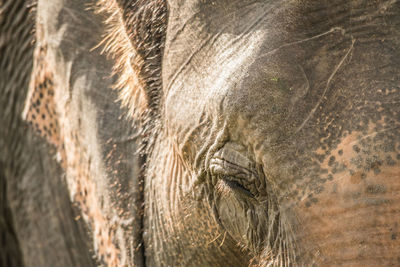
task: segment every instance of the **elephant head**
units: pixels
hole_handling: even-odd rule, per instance
[[[264,266],[311,265],[326,266],[349,265],[398,265],[398,229],[400,197],[399,147],[400,139],[399,78],[396,48],[399,44],[400,3],[396,1],[378,1],[373,4],[361,1],[189,1],[169,0],[168,5],[168,25],[162,65],[162,84],[159,122],[161,126],[155,137],[153,150],[149,157],[145,186],[145,243],[152,262],[183,263],[197,265],[233,265],[248,264],[250,254],[254,263]]]
[[[399,85],[400,1],[330,1],[188,0],[116,1],[104,0],[99,3],[101,11],[106,13],[109,32],[105,50],[114,56],[115,70],[119,75],[120,98],[130,111],[131,118],[140,125],[146,161],[144,175],[142,238],[146,262],[148,266],[244,266],[253,264],[260,266],[375,266],[399,264],[400,174],[400,90]]]

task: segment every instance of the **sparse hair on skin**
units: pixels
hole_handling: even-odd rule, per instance
[[[157,133],[156,129],[158,113],[161,91],[161,59],[165,40],[166,20],[166,5],[164,0],[132,0],[128,1],[106,0],[96,0],[94,10],[104,18],[104,22],[102,26],[106,28],[105,38],[99,46],[103,48],[103,52],[113,59],[114,63],[113,72],[118,78],[115,88],[119,89],[119,97],[122,103],[128,110],[128,115],[132,120],[141,125],[136,128],[141,130],[142,149],[152,147],[150,142]],[[118,242],[116,231],[104,212],[97,198],[97,188],[92,176],[90,155],[81,141],[81,136],[70,124],[62,108],[57,112],[58,99],[57,92],[61,89],[52,55],[54,51],[48,49],[45,29],[37,20],[35,36],[37,41],[34,58],[34,69],[31,80],[29,95],[26,102],[24,117],[50,143],[56,146],[62,166],[69,171],[66,179],[72,200],[80,207],[82,217],[91,230],[94,250],[99,261],[104,263],[108,266],[125,266],[126,258],[123,250]],[[142,151],[148,153],[149,149]]]
[[[167,21],[167,8],[165,0],[99,0],[97,3],[97,12],[105,15],[106,32],[105,37],[100,45],[103,46],[103,51],[114,60],[113,73],[119,77],[114,87],[119,91],[119,98],[123,106],[127,108],[129,117],[140,124],[144,142],[149,143],[157,121],[159,116],[160,98],[162,89],[161,72],[161,63],[164,46]]]

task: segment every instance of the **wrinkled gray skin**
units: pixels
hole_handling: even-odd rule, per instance
[[[80,110],[76,120],[81,120],[81,135],[89,134],[92,143],[99,146],[98,156],[106,166],[111,166],[103,175],[108,179],[100,181],[108,190],[102,190],[103,197],[111,198],[119,193],[118,204],[104,209],[113,210],[131,203],[124,213],[134,213],[137,206],[133,196],[138,187],[129,185],[139,172],[139,156],[134,152],[138,149],[132,138],[135,134],[134,128],[124,120],[123,113],[117,100],[116,92],[110,89],[114,81],[110,77],[112,64],[99,50],[91,51],[102,39],[102,18],[86,8],[93,1],[50,1],[39,1],[37,13],[31,11],[26,1],[0,1],[0,123],[0,213],[0,266],[9,267],[18,266],[47,266],[84,267],[97,266],[103,262],[96,260],[90,230],[82,219],[79,207],[71,201],[66,182],[65,173],[56,159],[56,149],[36,133],[21,116],[26,98],[32,67],[33,47],[33,29],[36,14],[49,14],[50,33],[63,32],[64,38],[61,44],[57,43],[53,46],[63,58],[73,66],[69,88],[74,97],[74,104],[82,107],[91,108],[97,115],[89,117],[85,110]],[[127,230],[126,239],[128,243],[137,237],[135,231]],[[129,215],[133,219],[129,222],[138,229],[136,225],[140,220],[140,216]],[[131,263],[141,267],[141,257]],[[85,79],[89,81],[86,85],[75,81]],[[106,158],[113,148],[118,150]],[[119,174],[117,183],[114,172]],[[123,189],[116,188],[115,184],[121,185]],[[129,254],[141,253],[140,249]],[[87,134],[84,129],[90,129]],[[123,248],[127,251],[131,248]]]
[[[32,67],[33,48],[32,44],[34,19],[26,1],[15,0],[11,1],[0,1],[0,143],[0,266],[10,267],[33,266],[96,266],[85,227],[82,221],[74,220],[79,213],[69,200],[69,196],[64,180],[63,171],[55,159],[55,150],[34,132],[22,119],[21,115],[25,100]]]
[[[393,266],[400,265],[399,242],[400,196],[400,90],[399,85],[400,1],[277,1],[229,0],[211,1],[189,0],[168,0],[168,28],[163,60],[160,127],[146,165],[143,232],[144,256],[130,254],[127,248],[122,249],[122,256],[138,259],[137,265],[158,266],[246,266],[251,263],[263,266]],[[50,13],[71,26],[66,30],[67,46],[58,46],[65,62],[76,61],[75,74],[87,75],[92,82],[84,88],[73,82],[69,86],[73,100],[83,108],[77,113],[82,122],[96,127],[82,127],[82,135],[93,138],[88,144],[106,144],[107,136],[122,142],[124,134],[110,131],[119,127],[117,116],[106,116],[102,110],[109,110],[111,114],[119,114],[104,86],[88,73],[104,66],[97,57],[93,62],[85,58],[91,44],[76,33],[93,26],[89,21],[73,26],[84,12],[72,1],[64,8]],[[127,201],[137,201],[137,170],[132,169],[127,176],[100,176],[96,181],[104,194],[115,198],[114,204],[103,208],[112,210],[120,199],[111,185],[117,180],[128,193]],[[133,143],[131,148],[118,148],[128,161],[138,163]],[[126,240],[138,233],[136,226],[133,232],[120,230]],[[129,215],[140,222],[140,214],[134,208]],[[96,113],[94,121],[89,121],[85,110]],[[62,30],[61,23],[49,29],[55,33]],[[101,162],[108,151],[106,146],[99,157]],[[133,220],[132,224],[141,228],[141,223]],[[63,4],[52,1],[55,7]],[[93,129],[104,135],[93,134]],[[78,56],[70,51],[79,51]]]
[[[254,262],[265,266],[310,265],[325,266],[399,266],[400,172],[400,89],[399,85],[400,1],[207,1],[169,0],[168,30],[163,62],[163,91],[162,130],[157,139],[154,151],[149,161],[145,192],[145,240],[147,260],[149,265],[232,266],[243,266],[249,263],[249,255],[254,256]]]

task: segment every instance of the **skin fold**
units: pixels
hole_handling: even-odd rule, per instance
[[[165,100],[162,113],[163,130],[157,138],[155,150],[150,158],[145,193],[146,227],[157,233],[145,238],[147,255],[157,255],[149,261],[151,265],[181,263],[195,266],[222,265],[242,266],[248,254],[254,257],[253,262],[262,266],[378,266],[393,266],[399,263],[398,253],[399,241],[397,235],[400,199],[399,144],[399,88],[398,57],[400,6],[397,1],[282,1],[178,1],[170,0],[167,35],[163,63],[163,95]],[[191,234],[193,225],[200,234]],[[190,242],[207,245],[190,246]],[[174,255],[179,250],[183,259]],[[200,199],[194,208],[193,199]],[[235,242],[244,249],[238,251]]]
[[[21,116],[27,96],[28,86],[33,66],[33,33],[35,17],[34,8],[28,1],[18,0],[6,1],[0,1],[0,155],[0,266],[9,267],[36,266],[53,266],[68,267],[73,266],[86,267],[99,266],[93,256],[92,247],[86,226],[82,220],[78,220],[81,211],[70,201],[68,189],[65,184],[64,172],[56,159],[56,150],[42,138],[38,136],[37,131],[26,122]]]
[[[36,22],[36,48],[33,73],[25,111],[26,119],[42,132],[51,123],[58,126],[57,134],[44,135],[57,151],[57,155],[65,171],[65,179],[71,200],[79,206],[82,217],[90,232],[92,246],[99,262],[105,266],[396,266],[400,264],[400,104],[400,49],[400,2],[395,0],[366,1],[252,0],[151,0],[52,1],[39,0]],[[35,104],[43,89],[55,91],[43,102],[54,109],[54,120],[36,121]],[[125,108],[120,110],[118,99]],[[128,113],[129,121],[122,119]]]

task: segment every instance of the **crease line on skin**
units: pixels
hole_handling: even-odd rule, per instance
[[[224,120],[223,122],[213,122],[211,128],[209,132],[212,133],[216,132],[215,138],[212,138],[213,134],[208,134],[208,139],[203,142],[203,146],[200,149],[195,158],[195,168],[199,168],[202,169],[207,170],[211,159],[214,154],[218,149],[222,147],[222,144],[226,144],[227,134],[228,136],[227,127],[227,120]],[[197,175],[198,178],[194,181],[193,185],[197,185],[201,183],[204,179],[203,175]],[[220,104],[220,109],[223,110],[223,104],[225,100],[224,96]],[[221,128],[220,132],[215,130]],[[220,123],[224,124],[219,128]],[[202,157],[204,157],[205,161],[202,160]],[[202,171],[201,173],[206,174]]]
[[[281,219],[280,217],[280,227],[282,227],[286,236],[286,239],[290,248],[289,249],[288,251],[291,251],[289,258],[290,256],[293,260],[294,263],[296,258],[297,257],[296,252],[298,245],[297,240],[294,238],[295,234],[293,230],[292,224],[287,222],[285,218],[285,222],[282,217]]]
[[[380,133],[387,131],[393,130],[396,129],[400,129],[400,126],[394,126],[396,127],[385,128],[379,131],[376,131],[370,134],[365,135],[361,137],[361,138],[351,142],[348,144],[350,145],[359,143],[360,141],[377,134]]]
[[[258,176],[255,171],[251,170],[246,167],[244,167],[233,162],[225,159],[219,156],[215,157],[213,157],[210,159],[210,165],[216,164],[217,165],[221,165],[217,163],[212,163],[211,161],[214,159],[218,159],[222,161],[224,162],[222,163],[227,163],[239,168],[239,170],[243,170],[248,172],[256,177]]]
[[[245,35],[249,33],[250,31],[251,30],[259,24],[263,22],[266,18],[266,14],[272,9],[270,8],[264,12],[259,16],[258,16],[254,22],[250,25],[239,35],[230,42],[226,47],[228,47],[235,43],[241,38]]]
[[[327,35],[336,31],[338,31],[342,32],[343,36],[345,33],[345,29],[344,29],[340,27],[333,27],[328,31],[311,37],[297,41],[292,42],[284,44],[265,53],[260,55],[260,57],[263,57],[271,54],[283,48],[288,47],[293,45],[302,43],[315,39],[317,39],[323,36]]]
[[[191,20],[195,21],[193,20],[198,16],[200,12],[197,12],[193,14],[188,18],[186,20],[181,27],[180,26],[169,41],[170,42],[174,42],[178,36],[180,34],[181,34]]]
[[[182,139],[181,144],[182,149],[184,147],[188,144],[190,139],[195,136],[197,131],[202,129],[206,124],[206,122],[204,121],[199,121],[197,125],[188,129],[186,129],[182,132],[186,132],[186,133]],[[181,151],[182,150],[177,147],[176,146],[177,151]],[[178,132],[178,135],[180,135],[180,132]]]
[[[298,133],[306,124],[309,120],[314,114],[318,107],[319,107],[329,88],[331,81],[336,74],[337,72],[342,66],[344,62],[347,58],[350,53],[353,49],[356,41],[355,39],[352,39],[352,43],[346,54],[343,57],[332,73],[329,77],[326,85],[324,91],[320,97],[316,105],[310,112],[306,119],[303,122],[296,130],[293,135]]]
[[[166,88],[166,92],[168,92],[177,78],[178,76],[183,70],[190,62],[195,55],[208,43],[210,42],[212,43],[216,41],[221,34],[227,27],[226,25],[225,27],[221,28],[220,31],[213,35],[208,38],[202,43],[192,52],[188,58],[181,66],[178,70],[173,76],[171,80]],[[247,33],[254,27],[260,23],[265,19],[265,14],[270,10],[263,12],[263,14],[256,19],[256,21],[247,28],[237,37],[233,40],[232,40],[230,44],[234,43],[244,35]]]
[[[400,103],[400,99],[399,101],[382,101],[384,102],[379,101],[380,104],[395,104]],[[378,102],[375,101],[364,101],[367,103],[371,103],[373,104]]]
[[[225,27],[221,29],[221,31],[214,35],[209,36],[209,37],[202,42],[189,56],[188,58],[179,68],[174,74],[167,86],[165,91],[164,94],[166,94],[166,92],[170,91],[170,89],[176,80],[179,75],[191,61],[194,57],[201,49],[205,47],[205,45],[209,43],[213,44],[213,42],[215,42],[221,34],[221,32],[227,27]]]
[[[308,92],[310,88],[310,83],[308,77],[305,72],[303,67],[301,65],[297,64],[301,70],[305,79],[307,83],[307,88],[306,88],[304,93],[302,94],[305,95],[306,95],[307,91]]]
[[[310,88],[310,83],[308,77],[305,72],[303,67],[301,65],[297,64],[297,65],[301,71],[302,75],[303,73],[303,78],[305,79],[306,83],[306,89],[305,87],[304,92],[302,92],[300,96],[296,96],[295,101],[296,102],[303,97],[309,92]],[[292,114],[294,113],[293,109],[291,112],[290,110],[290,114]],[[287,120],[290,116],[289,116],[285,119],[285,123]]]

